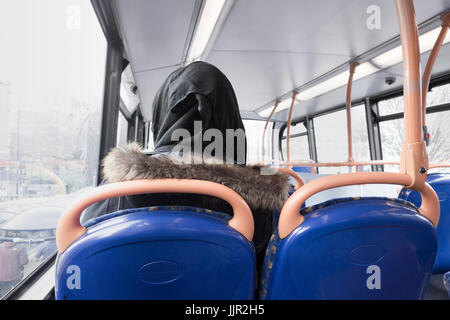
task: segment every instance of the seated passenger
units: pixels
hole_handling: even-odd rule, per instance
[[[232,86],[224,74],[215,67],[204,62],[196,62],[172,72],[157,93],[153,103],[153,116],[152,127],[155,149],[149,154],[145,154],[138,144],[134,143],[113,149],[103,161],[103,183],[109,183],[141,179],[156,179],[167,178],[208,180],[225,185],[238,193],[246,200],[252,211],[255,223],[254,243],[257,257],[257,266],[261,266],[267,245],[275,227],[273,213],[275,209],[280,210],[288,197],[289,179],[287,175],[278,173],[270,175],[261,174],[261,168],[257,166],[246,166],[246,142],[245,133],[236,98]],[[233,215],[231,207],[223,200],[208,196],[184,194],[152,194],[121,197],[101,202],[90,207],[83,213],[82,222],[98,216],[124,209],[168,205],[180,205],[200,207]]]

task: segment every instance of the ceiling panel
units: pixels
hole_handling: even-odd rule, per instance
[[[267,103],[275,98],[280,96],[313,78],[318,73],[325,73],[336,66],[348,61],[350,57],[344,56],[329,56],[295,53],[244,52],[214,52],[210,54],[208,61],[217,66],[228,77],[234,88],[237,96],[240,108],[245,111],[252,110]]]
[[[279,97],[356,57],[398,36],[398,23],[393,0],[348,0],[344,1],[326,0],[317,1],[303,0],[237,0],[215,42],[208,59],[228,76],[235,89],[240,106],[245,111],[256,110]],[[450,8],[450,0],[438,0],[426,1],[416,0],[416,19],[421,23]],[[381,29],[369,30],[366,25],[368,17],[367,8],[373,5],[380,7]],[[319,100],[326,101],[322,96]]]
[[[114,5],[117,18],[119,31],[122,36],[127,57],[130,63],[139,92],[141,103],[141,109],[146,120],[151,119],[151,108],[156,91],[171,72],[181,65],[184,58],[186,43],[191,30],[191,20],[195,14],[196,0],[114,0]]]
[[[185,0],[181,1],[175,0],[114,0],[115,5],[118,18],[119,29],[123,36],[127,53],[129,58],[134,72],[139,72],[156,68],[178,64],[182,61],[184,50],[195,3],[195,0]]]
[[[134,75],[137,84],[139,89],[139,94],[141,101],[141,110],[146,121],[150,121],[152,117],[152,106],[154,97],[157,91],[162,85],[166,79],[177,67],[166,67],[168,68],[157,69],[150,71],[138,73]]]
[[[223,71],[232,83],[241,109],[247,114],[258,109],[290,91],[311,81],[377,46],[398,36],[398,24],[393,0],[235,0],[232,8],[216,37],[207,60]],[[167,76],[181,64],[186,49],[186,45],[198,4],[195,0],[113,0],[119,28],[138,87],[144,113],[149,120],[154,95]],[[304,103],[295,112],[294,117],[302,117],[306,109],[310,112],[326,109],[344,103],[345,87]],[[450,0],[415,0],[417,20],[421,23],[450,8]],[[384,84],[385,71],[359,81],[354,90],[354,97],[389,89]],[[381,15],[381,29],[369,30],[366,25],[368,16],[367,9],[371,5],[379,6]],[[276,118],[284,119],[287,112],[281,112]],[[398,70],[393,68],[389,72]]]
[[[384,42],[398,35],[397,17],[393,0],[322,0],[318,1],[304,0],[236,0],[231,12],[214,45],[214,50],[271,51],[318,53],[351,56],[359,55]],[[417,21],[420,23],[443,11],[450,6],[450,0],[433,0],[427,1],[415,0]],[[367,20],[369,16],[367,9],[371,6],[376,6],[380,8],[381,28],[373,30],[367,29]]]
[[[354,82],[352,89],[352,100],[357,100],[402,88],[403,84],[403,77],[402,64],[398,64],[390,68]],[[300,102],[295,105],[292,118],[296,120],[304,118],[308,114],[318,113],[326,111],[345,104],[346,92],[346,85],[314,99],[304,102]],[[435,63],[432,74],[437,75],[450,72],[450,43],[441,48],[438,58]],[[287,121],[288,115],[288,110],[278,113],[273,119],[283,121]],[[421,55],[422,70],[424,71],[430,52]],[[396,76],[396,82],[390,86],[385,83],[386,76]]]

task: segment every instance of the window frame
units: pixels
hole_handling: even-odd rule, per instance
[[[106,3],[101,0],[92,0],[91,2],[95,13],[98,18],[107,42],[106,62],[102,112],[100,148],[99,153],[99,165],[97,175],[97,186],[100,182],[101,161],[108,152],[110,148],[115,146],[117,131],[118,114],[120,107],[120,90],[121,76],[124,66],[127,62],[123,57],[124,47],[119,35],[112,9],[109,3]],[[39,265],[4,296],[0,298],[0,300],[16,300],[34,285],[40,277],[48,271],[55,264],[58,253],[56,252]],[[53,290],[46,294],[46,299],[51,299]]]
[[[291,128],[299,124],[303,124],[305,128],[305,132],[293,134],[290,135],[290,139],[292,139],[298,137],[307,136],[308,138],[308,148],[310,156],[310,160],[311,158],[311,149],[309,139],[310,133],[309,135],[308,129],[308,125],[305,125],[305,122],[307,122],[307,120],[302,120],[304,121],[299,121],[291,123]],[[287,140],[287,134],[286,129],[287,131],[287,124],[285,124],[281,126],[279,136],[279,146],[280,158],[282,161],[286,161],[285,157],[284,157],[282,145],[283,145],[283,140]],[[286,135],[286,136],[283,135],[286,131]]]
[[[404,118],[404,112],[400,112],[381,116],[379,115],[378,106],[379,102],[401,97],[403,96],[403,88],[401,88],[367,99],[373,112],[373,125],[376,129],[374,134],[376,138],[374,142],[374,147],[376,150],[375,160],[383,160],[381,137],[381,133],[379,124],[386,121],[398,120]],[[450,85],[450,72],[449,74],[437,76],[430,80],[429,91],[433,90],[434,88],[446,85]],[[426,114],[430,114],[442,112],[450,110],[450,102],[442,104],[430,106],[426,108]],[[384,171],[384,165],[376,166],[378,171]],[[369,143],[370,141],[370,133],[369,135]],[[371,148],[371,155],[372,153],[372,146]]]
[[[403,113],[399,113],[382,116],[379,115],[378,103],[381,101],[392,99],[403,95],[403,87],[395,89],[376,95],[354,100],[351,103],[352,107],[357,106],[361,104],[365,104],[366,122],[369,144],[370,156],[372,161],[383,159],[380,128],[379,123],[383,121],[394,120],[403,117]],[[314,118],[339,111],[346,108],[344,103],[339,106],[307,116],[293,122],[293,125],[303,121],[307,121],[312,125],[308,131],[310,138],[309,142],[311,159],[317,162],[317,150],[315,138]],[[430,80],[429,91],[436,87],[450,84],[450,73],[436,76]],[[437,113],[450,110],[450,103],[427,107],[426,110],[427,114]],[[281,158],[284,162],[281,145],[284,130],[287,124],[281,126],[278,139],[279,143],[278,151]],[[384,165],[372,165],[372,171],[384,171]]]

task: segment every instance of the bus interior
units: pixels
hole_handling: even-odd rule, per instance
[[[0,5],[0,39],[5,46],[0,65],[0,274],[5,275],[13,253],[20,257],[15,278],[0,278],[0,298],[7,300],[161,299],[170,300],[431,299],[449,299],[450,283],[450,0],[181,0],[1,0]],[[286,201],[274,212],[275,226],[270,235],[262,267],[257,268],[252,240],[255,232],[251,210],[241,194],[220,183],[198,179],[140,179],[102,184],[102,161],[115,148],[136,142],[150,156],[155,147],[152,122],[155,95],[170,73],[201,60],[218,68],[231,81],[246,132],[246,164],[261,167],[261,174],[288,174],[292,188]],[[205,208],[154,206],[123,210],[80,224],[82,212],[96,202],[115,197],[160,193],[189,193],[220,198],[232,207],[233,217],[225,220]]]

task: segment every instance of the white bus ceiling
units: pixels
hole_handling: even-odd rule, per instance
[[[273,105],[276,99],[290,97],[293,89],[306,89],[320,77],[330,77],[348,69],[347,63],[354,59],[364,62],[400,44],[398,24],[393,0],[351,0],[347,1],[323,0],[318,1],[304,0],[237,0],[227,1],[206,49],[202,59],[215,65],[224,72],[234,86],[243,118],[263,119],[256,113]],[[192,37],[193,29],[199,17],[201,1],[189,0],[113,0],[113,5],[118,26],[125,48],[125,54],[130,61],[142,104],[142,111],[146,120],[151,119],[151,105],[157,89],[170,73],[184,64]],[[402,64],[398,64],[354,82],[352,100],[357,100],[387,91],[402,88]],[[344,86],[304,102],[297,102],[293,115],[294,121],[344,104],[346,90]],[[450,0],[429,1],[417,0],[414,2],[421,34],[441,25],[438,16],[450,9]],[[450,71],[448,61],[450,46],[444,44],[433,70],[433,76]],[[367,9],[371,6],[378,6],[380,10],[380,29],[369,30],[367,21],[373,13]],[[287,121],[288,109],[275,114],[273,120]],[[387,76],[396,76],[396,82],[389,86],[384,82]],[[422,55],[422,69],[424,69],[428,56],[429,52]]]

